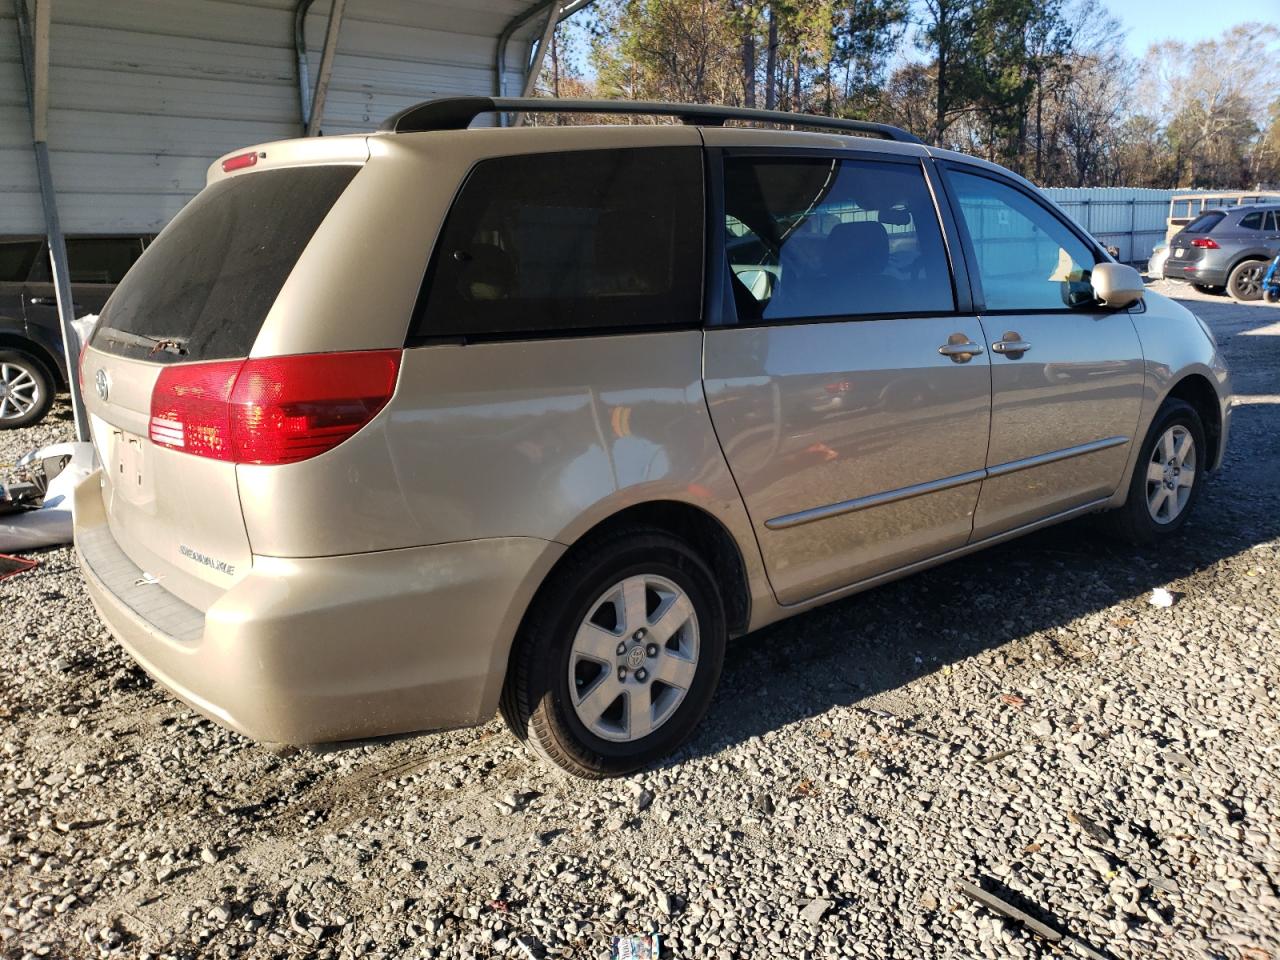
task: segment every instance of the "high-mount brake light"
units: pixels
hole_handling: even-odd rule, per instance
[[[253,166],[258,162],[259,156],[258,152],[248,152],[228,158],[222,162],[222,169],[224,173],[227,173]]]
[[[401,353],[399,349],[286,356],[170,365],[163,368],[152,392],[149,437],[156,444],[210,459],[249,464],[286,464],[308,459],[334,448],[369,423],[391,398],[397,382]]]
[[[1220,245],[1211,238],[1203,237],[1191,240],[1190,246],[1205,249],[1219,249]]]

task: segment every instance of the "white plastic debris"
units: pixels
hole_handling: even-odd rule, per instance
[[[50,446],[37,451],[34,455],[38,460],[70,456],[69,463],[50,481],[40,508],[6,515],[0,517],[0,553],[14,553],[42,547],[66,544],[72,542],[72,494],[75,487],[95,469],[95,455],[93,445],[87,442],[70,442]]]
[[[98,320],[98,314],[89,314],[82,317],[77,318],[72,321],[72,326],[77,336],[79,343],[79,348],[76,353],[77,359]],[[72,371],[73,376],[75,371]]]
[[[1166,608],[1171,607],[1175,601],[1175,597],[1171,592],[1164,588],[1154,588],[1148,602],[1152,605],[1157,607]]]

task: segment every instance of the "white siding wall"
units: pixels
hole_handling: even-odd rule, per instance
[[[206,168],[215,157],[242,145],[301,135],[293,44],[293,0],[55,0],[51,38],[49,141],[60,214],[66,233],[149,232],[160,229],[203,185]],[[348,0],[325,111],[324,133],[337,134],[375,129],[388,115],[416,101],[447,94],[490,94],[497,35],[510,19],[533,4],[527,0]],[[43,232],[43,217],[34,168],[16,28],[11,0],[0,0],[0,235]],[[312,82],[318,69],[329,3],[317,0],[306,22]],[[508,90],[513,93],[536,21],[509,50]]]
[[[1104,244],[1116,246],[1120,250],[1119,259],[1123,262],[1143,263],[1149,258],[1154,246],[1164,240],[1170,198],[1176,191],[1165,189],[1119,187],[1115,188],[1091,187],[1087,188],[1048,188],[1043,192],[1058,204],[1084,229]]]

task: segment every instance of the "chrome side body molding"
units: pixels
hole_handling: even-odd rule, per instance
[[[1128,443],[1129,437],[1114,436],[1048,453],[1013,461],[928,482],[900,488],[868,496],[817,507],[767,520],[764,525],[770,530],[781,530],[820,520],[948,489],[1100,451]]]

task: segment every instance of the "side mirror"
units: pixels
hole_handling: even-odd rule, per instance
[[[1141,277],[1137,270],[1127,265],[1108,262],[1095,264],[1091,274],[1091,284],[1097,300],[1105,306],[1119,309],[1130,306],[1143,298],[1145,288]]]

